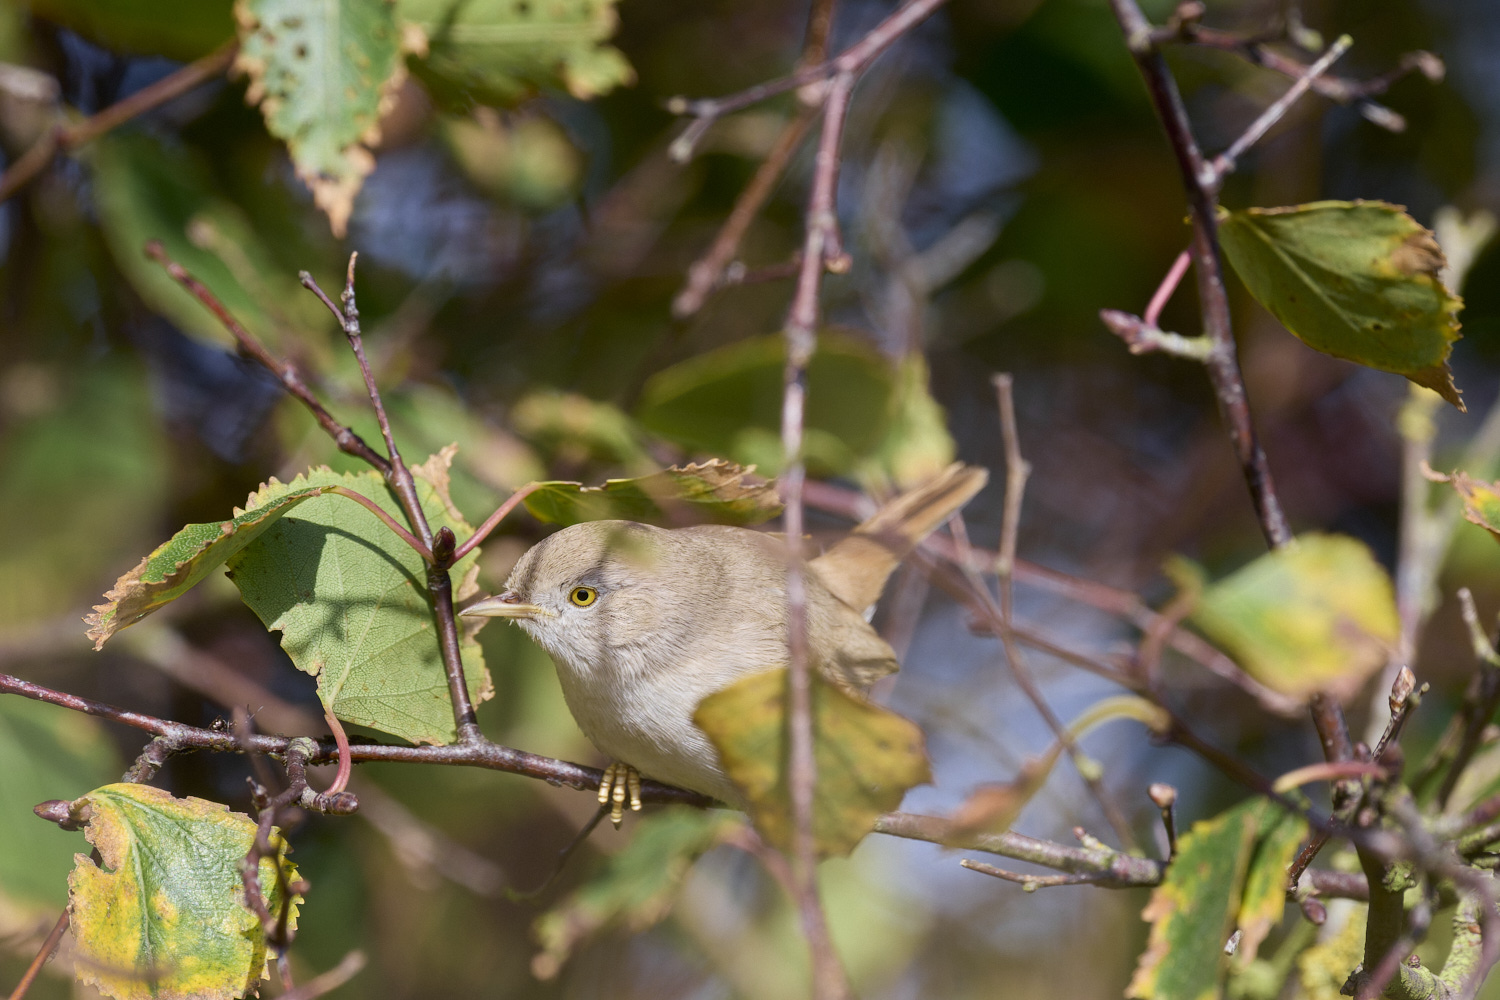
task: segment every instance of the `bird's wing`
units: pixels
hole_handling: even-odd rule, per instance
[[[808,564],[829,592],[860,613],[877,601],[890,574],[904,557],[983,488],[989,473],[983,468],[954,463],[932,480],[889,501],[847,537]]]

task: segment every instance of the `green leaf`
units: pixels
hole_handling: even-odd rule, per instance
[[[382,102],[405,78],[394,0],[330,0],[312,5],[296,0],[235,0],[235,15],[240,27],[240,52],[234,65],[251,79],[246,101],[259,106],[271,134],[286,142],[296,169],[329,219],[334,235],[343,237],[356,195],[375,163],[368,147],[378,142]]]
[[[635,823],[631,841],[625,848],[608,859],[602,870],[558,905],[537,919],[533,929],[542,949],[532,960],[532,973],[542,980],[554,977],[578,943],[604,928],[616,925],[636,934],[666,918],[682,883],[695,860],[742,823],[738,816],[720,811],[679,807],[662,810]]]
[[[325,488],[311,488],[282,495],[245,511],[236,510],[232,520],[187,525],[117,580],[113,588],[104,595],[107,603],[96,606],[86,620],[96,651],[116,632],[136,622],[181,596],[265,531],[275,521],[303,501],[326,492]]]
[[[1464,472],[1456,471],[1451,476],[1441,478],[1451,484],[1463,502],[1463,514],[1468,521],[1485,529],[1496,539],[1500,541],[1500,483],[1490,484],[1474,479]]]
[[[1235,960],[1242,968],[1255,960],[1260,945],[1272,929],[1280,923],[1287,901],[1286,897],[1288,869],[1308,833],[1308,823],[1300,816],[1266,801],[1263,805],[1265,820],[1262,825],[1266,832],[1258,839],[1250,865],[1237,918],[1241,937]]]
[[[283,516],[229,561],[231,576],[245,601],[269,629],[282,631],[281,644],[298,668],[318,678],[318,697],[340,719],[393,734],[415,743],[449,743],[457,736],[421,557],[370,512],[344,496],[330,495],[304,500],[292,516]],[[398,502],[377,472],[338,474],[320,467],[284,485],[273,480],[247,501],[247,509],[274,503],[284,496],[322,487],[343,486],[374,500],[401,524],[406,520]],[[418,494],[433,530],[446,524],[461,540],[473,531],[448,499],[447,469],[455,449],[449,448],[413,469]],[[461,626],[461,649],[469,690],[476,702],[490,698],[492,689],[482,654],[466,618]],[[477,549],[452,568],[456,603],[477,593]]]
[[[1141,917],[1152,924],[1147,947],[1140,957],[1125,996],[1138,1000],[1203,1000],[1220,997],[1227,966],[1224,948],[1241,901],[1241,890],[1253,844],[1266,803],[1253,798],[1212,819],[1196,823],[1178,842],[1178,850],[1161,885],[1155,889]]]
[[[1399,629],[1391,580],[1363,543],[1345,536],[1306,534],[1290,546],[1265,554],[1226,578],[1205,588],[1190,617],[1207,635],[1225,648],[1252,677],[1276,691],[1303,699],[1323,690],[1337,695],[1350,694],[1385,662]]]
[[[847,856],[871,829],[880,815],[897,808],[909,788],[932,780],[921,732],[913,722],[814,677],[812,689],[817,771],[814,835],[818,851],[824,855]],[[786,769],[785,722],[786,668],[781,668],[750,676],[702,700],[693,719],[717,747],[726,773],[744,795],[756,827],[769,842],[785,850],[791,844],[792,830]]]
[[[628,61],[616,48],[602,43],[613,34],[618,20],[614,0],[573,0],[567,3],[519,2],[512,0],[398,0],[401,20],[421,29],[427,38],[428,52],[423,68],[456,89],[487,103],[512,103],[536,88],[563,86],[576,98],[587,99],[634,82],[635,75]]]
[[[0,697],[0,845],[0,899],[15,905],[57,907],[66,902],[66,878],[72,864],[77,841],[54,825],[39,821],[32,811],[36,804],[51,799],[72,799],[118,776],[123,767],[101,723],[92,717],[19,697]]]
[[[71,29],[114,52],[161,55],[176,59],[194,59],[231,40],[234,31],[230,0],[29,0],[24,4],[36,15]]]
[[[1460,300],[1443,285],[1440,275],[1445,259],[1432,233],[1417,223],[1399,207],[1381,202],[1326,201],[1291,207],[1220,213],[1220,236],[1227,257],[1253,296],[1302,341],[1323,353],[1398,374],[1437,392],[1458,409],[1465,409],[1447,363],[1454,341],[1458,340]]]
[[[954,461],[957,447],[947,428],[946,414],[929,392],[929,372],[925,357],[920,353],[911,353],[901,360],[896,367],[888,433],[871,460],[898,489],[907,489],[931,480]]]
[[[726,457],[741,464],[755,464],[772,476],[782,467],[780,424],[786,344],[780,334],[749,339],[700,355],[654,374],[645,384],[636,418],[650,431],[686,447]],[[884,442],[891,420],[891,401],[895,392],[895,374],[886,359],[852,337],[824,332],[809,366],[804,454],[814,474],[848,472],[860,458],[874,454]]]
[[[772,483],[748,484],[742,480],[752,470],[715,460],[706,463],[677,467],[635,479],[609,480],[601,487],[584,487],[574,482],[546,482],[524,499],[527,510],[540,520],[563,525],[606,519],[620,519],[671,526],[704,523],[757,525],[777,515],[783,507]]]
[[[327,329],[328,316],[321,306],[295,283],[284,265],[277,263],[240,209],[218,195],[205,163],[184,146],[169,147],[143,132],[119,132],[100,138],[92,150],[95,199],[104,236],[117,266],[151,308],[180,328],[212,343],[233,344],[217,319],[158,265],[144,256],[146,242],[159,239],[168,253],[219,298],[228,310],[255,335],[274,347],[281,326],[318,330]]]
[[[266,943],[259,919],[245,905],[240,865],[253,843],[256,825],[247,815],[230,812],[227,806],[196,798],[180,799],[152,786],[122,783],[100,787],[74,803],[89,816],[86,837],[100,853],[102,868],[80,854],[69,882],[72,912],[71,931],[78,950],[78,980],[120,1000],[219,1000],[255,994],[266,967]],[[283,859],[262,858],[260,876],[266,904],[274,913],[281,904],[276,873],[278,859],[289,882],[297,877],[295,867]],[[293,897],[291,914],[294,920],[300,897]]]

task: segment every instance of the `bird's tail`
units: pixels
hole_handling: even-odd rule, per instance
[[[932,480],[887,502],[848,536],[808,564],[825,586],[847,605],[861,611],[877,601],[890,574],[904,557],[969,501],[987,483],[988,471],[980,467],[953,463]]]

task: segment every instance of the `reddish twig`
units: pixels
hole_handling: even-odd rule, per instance
[[[168,274],[210,310],[236,341],[242,353],[254,359],[279,379],[285,389],[305,406],[342,451],[365,461],[384,475],[389,473],[390,463],[375,451],[357,434],[334,419],[312,393],[300,375],[290,363],[274,356],[232,316],[215,295],[169,256],[161,243],[154,240],[147,243],[145,250],[147,256],[162,265]]]
[[[394,533],[404,541],[427,562],[431,563],[433,559],[432,551],[373,500],[351,489],[340,486],[329,488],[329,492],[355,501],[368,510],[378,518]]]
[[[44,170],[57,153],[77,148],[128,121],[171,100],[224,73],[232,63],[238,51],[237,43],[230,43],[185,66],[76,124],[51,128],[42,136],[0,176],[0,202],[7,200]]]
[[[70,923],[70,910],[65,907],[37,953],[27,968],[18,984],[9,996],[9,1000],[22,1000],[25,996],[47,962],[57,949]]]
[[[542,483],[531,483],[517,490],[478,527],[470,537],[456,547],[452,557],[454,563],[461,560],[487,537],[528,495],[540,487]]]

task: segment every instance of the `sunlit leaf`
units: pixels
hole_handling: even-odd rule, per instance
[[[1246,880],[1237,920],[1241,935],[1236,961],[1245,966],[1256,958],[1259,947],[1271,930],[1280,923],[1287,903],[1286,894],[1289,868],[1308,832],[1307,822],[1300,816],[1263,802],[1263,832],[1257,841]]]
[[[49,799],[74,798],[117,777],[124,768],[100,722],[91,717],[19,697],[0,696],[0,845],[0,896],[20,904],[58,907],[66,901],[66,880],[78,845],[74,837],[33,815],[33,806]]]
[[[26,0],[25,5],[39,16],[69,28],[112,51],[162,55],[177,59],[194,59],[229,41],[234,36],[230,0]]]
[[[1125,995],[1136,1000],[1202,1000],[1220,997],[1227,964],[1224,948],[1240,905],[1241,889],[1265,802],[1251,799],[1214,818],[1197,823],[1178,840],[1178,852],[1141,916],[1152,925],[1146,950],[1142,954]]]
[[[948,430],[944,410],[933,398],[929,389],[929,373],[925,357],[920,353],[912,353],[900,361],[896,367],[889,425],[886,436],[872,457],[873,463],[901,490],[930,480],[951,464],[956,454],[956,445]]]
[[[741,464],[756,464],[769,475],[779,471],[783,458],[780,434],[785,358],[784,337],[773,335],[743,341],[703,354],[656,373],[646,382],[636,416],[647,429],[686,447],[726,457]],[[886,359],[852,337],[824,332],[809,366],[804,453],[812,470],[833,473],[849,471],[860,457],[872,455],[884,444],[890,423],[896,376]]]
[[[1469,521],[1485,529],[1496,539],[1500,541],[1500,484],[1490,484],[1473,478],[1463,471],[1457,471],[1447,479],[1462,500],[1464,517]]]
[[[369,511],[343,496],[327,495],[303,501],[291,516],[283,516],[230,561],[231,575],[245,601],[269,629],[282,631],[281,643],[299,669],[318,678],[318,697],[338,718],[395,735],[416,743],[445,743],[455,739],[454,721],[426,583],[424,560]],[[400,523],[406,521],[399,504],[377,472],[341,474],[317,468],[286,485],[273,481],[252,496],[249,507],[268,504],[287,494],[334,485],[345,486],[375,501]],[[413,470],[424,509],[433,529],[446,524],[461,539],[472,532],[447,497],[447,469],[453,450],[447,449]],[[492,695],[488,671],[467,619],[461,627],[461,650],[470,694],[478,702]],[[455,599],[460,602],[477,593],[477,550],[452,567]]]
[[[922,733],[913,722],[815,678],[812,688],[817,776],[814,836],[820,854],[846,856],[874,826],[877,817],[898,807],[908,789],[931,780]],[[693,718],[717,747],[726,773],[743,794],[757,828],[770,843],[787,849],[792,838],[785,733],[787,671],[783,668],[753,675],[703,700]]]
[[[1291,207],[1221,212],[1220,232],[1225,254],[1253,296],[1301,340],[1324,353],[1402,375],[1437,392],[1459,409],[1464,409],[1447,361],[1458,337],[1460,300],[1441,283],[1444,257],[1432,233],[1418,224],[1398,206],[1377,202],[1326,201]]]
[[[271,133],[286,142],[297,171],[329,218],[334,235],[343,236],[356,194],[375,164],[368,147],[378,141],[382,103],[404,77],[394,0],[332,0],[312,5],[293,0],[236,0],[235,17],[239,24],[241,48],[234,67],[251,78],[246,100],[259,106]]]
[[[95,200],[103,233],[118,267],[150,307],[178,327],[207,341],[227,345],[232,342],[219,321],[142,251],[147,241],[159,240],[169,255],[216,295],[232,315],[266,343],[276,345],[282,320],[302,331],[327,328],[327,315],[311,296],[301,290],[286,265],[277,262],[241,211],[218,194],[205,163],[182,145],[168,146],[144,132],[115,132],[98,140],[92,151]]]
[[[622,52],[604,43],[614,32],[617,22],[614,0],[574,0],[568,3],[520,2],[513,0],[399,0],[399,16],[424,31],[429,49],[424,68],[460,91],[468,91],[489,102],[513,102],[538,87],[564,87],[574,96],[585,100],[634,81],[635,74]]]
[[[695,860],[743,822],[738,816],[721,811],[680,807],[667,809],[636,822],[630,845],[608,859],[602,870],[555,907],[536,920],[534,932],[543,949],[532,959],[532,971],[541,980],[554,977],[578,943],[606,926],[619,926],[631,932],[641,932],[667,916],[682,882]]]
[[[151,786],[121,783],[100,787],[74,803],[90,817],[84,833],[103,859],[101,867],[80,853],[69,883],[72,910],[71,929],[78,953],[78,980],[120,1000],[223,1000],[253,994],[266,969],[266,943],[260,920],[245,906],[240,866],[255,838],[255,824],[247,815],[230,812],[227,806],[195,798],[178,798]],[[279,859],[289,882],[296,879],[295,867],[283,859],[263,858],[259,867],[266,906],[274,912],[281,904],[276,868]],[[300,896],[292,901],[292,927]]]
[[[116,632],[135,623],[184,594],[266,530],[274,521],[303,501],[326,492],[323,488],[310,488],[284,494],[245,511],[237,511],[231,520],[187,525],[117,580],[113,588],[104,595],[107,603],[98,605],[86,620],[97,650]]]
[[[443,119],[441,133],[458,166],[479,188],[491,196],[535,210],[553,209],[575,197],[583,169],[583,157],[559,125],[544,116],[527,116],[508,123],[492,112],[467,118],[451,117]],[[553,397],[572,398],[572,394],[547,393]]]
[[[607,481],[602,487],[584,487],[577,483],[547,482],[524,499],[527,509],[540,520],[563,525],[606,519],[620,519],[671,526],[702,523],[756,525],[776,516],[783,509],[773,483],[748,484],[743,479],[751,470],[716,460],[705,463],[673,468],[639,478]]]
[[[1397,636],[1398,622],[1391,579],[1362,542],[1344,536],[1309,534],[1300,536],[1293,545],[1265,554],[1226,578],[1204,589],[1191,615],[1192,621],[1232,655],[1252,677],[1274,690],[1297,697],[1308,697],[1321,690],[1346,695],[1383,664]]]

